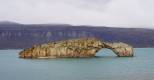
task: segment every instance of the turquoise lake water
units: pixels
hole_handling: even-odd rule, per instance
[[[104,49],[98,52],[96,56],[98,57],[90,58],[69,58],[49,59],[24,59],[18,58],[18,52],[21,50],[0,50],[0,80],[154,80],[154,48],[136,48],[135,51],[135,56],[133,57],[116,57],[116,55],[111,51],[107,49]]]

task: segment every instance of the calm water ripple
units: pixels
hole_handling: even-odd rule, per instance
[[[0,80],[154,80],[154,48],[136,48],[135,51],[135,57],[120,57],[122,58],[116,57],[116,56],[113,52],[107,49],[101,50],[101,51],[97,53],[96,57],[92,58],[76,58],[48,59],[22,59],[18,58],[18,52],[21,50],[0,50]]]

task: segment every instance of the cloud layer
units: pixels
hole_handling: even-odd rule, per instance
[[[132,27],[145,27],[154,28],[154,4],[153,6],[154,1],[152,0],[0,0],[0,21],[4,20],[15,21],[22,23],[28,24],[35,23],[61,23],[77,25],[90,25],[103,26]]]

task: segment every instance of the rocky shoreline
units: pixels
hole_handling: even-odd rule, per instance
[[[85,57],[94,57],[97,52],[103,48],[107,48],[112,50],[118,57],[132,57],[133,55],[133,47],[127,44],[121,42],[117,43],[109,43],[102,41],[99,40],[95,38],[82,38],[80,39],[75,39],[67,40],[63,41],[51,42],[44,44],[38,45],[34,45],[33,47],[25,49],[19,53],[19,57],[22,58],[63,58],[68,57],[72,58]]]

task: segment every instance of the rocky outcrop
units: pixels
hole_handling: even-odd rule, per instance
[[[120,42],[118,43],[105,43],[103,44],[107,46],[103,48],[107,48],[110,49],[119,57],[132,57],[134,52],[133,51],[133,47],[127,44]]]
[[[76,57],[74,58],[79,57],[91,57],[95,56],[95,55],[100,49],[105,48],[111,49],[117,56],[121,57],[126,56],[128,57],[133,56],[133,49],[130,45],[123,43],[119,42],[121,43],[107,43],[94,38],[83,38],[81,39],[74,39],[63,41],[51,42],[44,44],[38,45],[34,45],[33,47],[25,49],[19,53],[19,56],[22,58],[52,58],[69,57],[73,57],[71,58]]]

